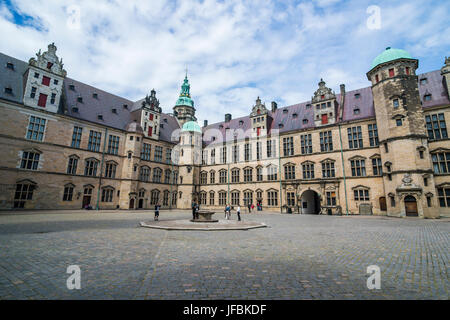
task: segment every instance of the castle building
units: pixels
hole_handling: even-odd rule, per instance
[[[227,204],[234,206],[260,205],[264,210],[313,214],[352,214],[434,218],[450,215],[450,146],[446,124],[450,122],[450,58],[445,58],[443,69],[420,74],[416,73],[419,62],[404,50],[389,48],[376,57],[367,73],[370,86],[348,92],[342,83],[337,94],[321,79],[310,101],[280,108],[275,101],[267,107],[258,97],[248,116],[235,119],[228,113],[221,123],[198,125],[187,74],[172,114],[164,113],[153,89],[144,99],[133,101],[119,97],[67,77],[62,60],[56,55],[57,47],[52,43],[46,52],[38,54],[27,63],[0,53],[0,143],[3,153],[0,159],[0,209],[76,209],[88,206],[101,209],[148,209],[159,203],[164,208],[190,209],[193,201],[199,202],[203,209],[220,210]]]

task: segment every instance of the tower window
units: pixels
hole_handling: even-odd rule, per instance
[[[375,77],[375,80],[377,84],[379,81],[379,76],[378,73]]]
[[[36,87],[32,87],[31,90],[30,98],[34,99],[36,94],[37,89]]]
[[[394,77],[395,75],[394,69],[392,68],[393,69],[389,69],[389,77]]]
[[[399,100],[398,99],[394,99],[393,101],[393,105],[394,109],[397,109],[399,106]]]
[[[408,67],[406,67],[405,70],[406,75],[410,75],[410,68]]]
[[[396,119],[396,125],[398,126],[402,126],[402,119]]]

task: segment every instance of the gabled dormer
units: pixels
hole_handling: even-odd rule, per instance
[[[56,54],[57,47],[53,43],[48,46],[48,51],[41,53],[41,49],[36,55],[36,58],[31,58],[29,61],[29,66],[24,75],[25,90],[24,91],[24,104],[33,107],[56,113],[58,110],[62,92],[63,82],[67,74],[63,67],[62,59],[59,59]]]
[[[149,97],[148,94],[141,104],[141,113],[140,117],[141,121],[141,126],[144,130],[144,135],[149,138],[159,140],[161,113],[162,111],[159,100],[156,97],[156,92],[153,88]]]
[[[252,128],[252,137],[258,137],[267,135],[267,131],[269,120],[269,114],[267,109],[263,103],[262,105],[260,98],[258,97],[250,115],[250,119]]]
[[[336,97],[335,93],[329,88],[325,86],[326,83],[322,80],[318,83],[319,87],[312,98],[312,104],[314,108],[314,120],[316,126],[321,126],[335,123],[337,106]]]

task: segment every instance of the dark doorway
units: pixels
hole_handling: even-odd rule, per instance
[[[142,209],[143,207],[143,205],[144,199],[139,199],[138,206],[139,209]]]
[[[85,188],[84,189],[84,194],[83,198],[82,207],[83,209],[90,205],[91,203],[93,189],[89,187]]]
[[[308,190],[303,193],[301,198],[302,208],[302,213],[307,214],[320,214],[321,209],[320,202],[320,198],[318,194],[314,191],[312,190]]]
[[[133,197],[132,199],[130,199],[129,205],[129,209],[134,209],[134,203],[135,201]]]
[[[380,197],[379,200],[380,206],[380,210],[383,211],[387,211],[386,197]]]
[[[417,203],[416,199],[412,196],[406,196],[404,202],[405,202],[405,206],[406,216],[413,217],[417,217],[418,215]]]

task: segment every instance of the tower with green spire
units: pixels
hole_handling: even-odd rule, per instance
[[[186,122],[193,121],[197,121],[197,118],[195,116],[195,111],[194,102],[191,97],[190,92],[190,86],[188,78],[186,74],[184,81],[181,87],[181,91],[178,99],[173,109],[175,117],[177,118],[182,127]]]

